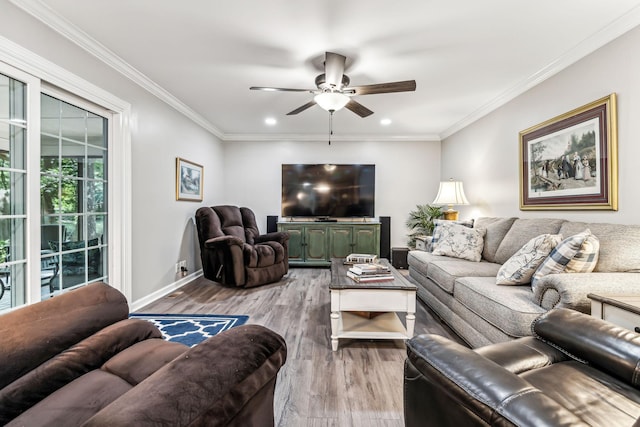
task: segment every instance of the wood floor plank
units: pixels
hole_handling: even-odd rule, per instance
[[[292,268],[286,277],[280,282],[250,289],[227,287],[203,278],[199,278],[140,310],[147,313],[220,314],[249,315],[248,323],[264,325],[283,336],[287,344],[288,354],[286,363],[281,370],[277,380],[274,405],[275,424],[280,427],[310,426],[315,427],[398,427],[403,426],[403,369],[407,351],[402,340],[340,340],[338,351],[332,352],[330,341],[330,299],[329,294],[330,270],[318,268]],[[463,342],[428,309],[418,303],[415,333],[435,333]]]

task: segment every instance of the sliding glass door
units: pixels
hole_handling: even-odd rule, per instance
[[[22,304],[25,300],[26,270],[27,266],[26,237],[26,171],[27,110],[26,83],[0,73],[0,288],[0,310]]]
[[[41,106],[40,188],[41,192],[41,282],[43,297],[98,280],[107,281],[107,170],[108,120],[88,110],[42,93]]]

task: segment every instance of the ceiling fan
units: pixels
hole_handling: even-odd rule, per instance
[[[350,79],[344,72],[346,56],[331,52],[326,52],[324,64],[325,72],[316,77],[315,82],[317,89],[301,89],[251,86],[249,90],[307,92],[314,94],[314,99],[286,114],[295,115],[317,104],[322,108],[332,113],[344,107],[363,118],[373,114],[371,110],[354,100],[351,96],[398,92],[415,91],[416,87],[416,80],[411,80],[349,87]]]

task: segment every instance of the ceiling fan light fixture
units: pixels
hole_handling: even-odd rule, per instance
[[[350,101],[350,97],[341,93],[337,92],[324,92],[315,96],[314,100],[320,107],[329,112],[333,111],[337,111],[345,107],[345,105]]]

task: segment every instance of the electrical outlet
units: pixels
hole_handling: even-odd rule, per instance
[[[186,268],[186,260],[183,260],[179,262],[180,271],[182,271],[183,268]]]

